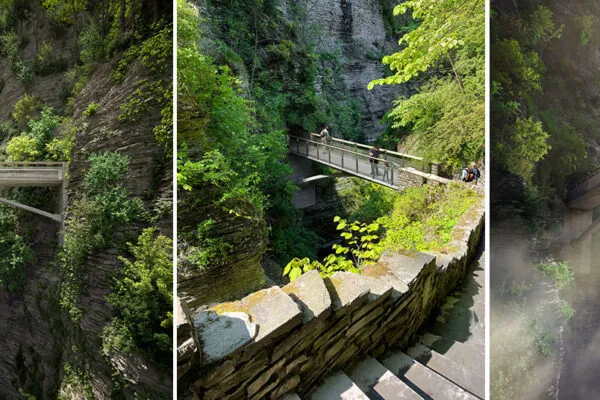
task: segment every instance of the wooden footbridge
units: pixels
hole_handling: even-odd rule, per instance
[[[419,157],[392,151],[382,150],[378,159],[376,159],[377,163],[371,162],[369,151],[373,147],[336,138],[332,138],[325,143],[320,141],[317,135],[312,134],[316,139],[287,135],[289,153],[314,161],[350,175],[356,176],[396,190],[402,190],[410,186],[419,186],[426,182],[431,181],[442,184],[447,184],[449,180],[438,176],[438,165]]]
[[[40,215],[62,224],[64,217],[64,208],[66,205],[66,163],[62,162],[0,162],[0,188],[5,187],[53,187],[60,190],[58,209],[56,214],[41,210],[15,201],[0,197],[0,202]]]

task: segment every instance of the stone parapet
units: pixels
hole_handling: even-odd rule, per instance
[[[337,369],[347,367],[367,356],[378,357],[390,350],[410,346],[416,334],[432,313],[456,287],[465,275],[478,246],[484,224],[484,206],[480,203],[464,215],[455,228],[448,252],[425,254],[414,251],[402,251],[384,254],[377,264],[364,267],[360,274],[340,272],[322,279],[317,271],[310,271],[282,288],[274,287],[256,292],[239,301],[220,304],[195,315],[184,315],[188,323],[177,321],[177,329],[185,335],[178,342],[179,389],[182,393],[190,390],[202,399],[280,399],[293,390],[302,396],[310,392],[322,377]],[[193,340],[192,346],[185,332],[189,332]]]

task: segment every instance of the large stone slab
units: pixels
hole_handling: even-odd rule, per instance
[[[219,361],[254,339],[257,335],[257,325],[251,321],[249,315],[243,312],[226,312],[219,314],[213,311],[208,311],[197,314],[193,319],[199,343],[202,347],[203,362],[207,364]]]
[[[192,337],[191,326],[188,319],[181,302],[177,296],[174,301],[176,308],[176,316],[175,323],[177,335],[178,343],[178,346]]]
[[[343,313],[350,312],[368,302],[368,297],[370,292],[370,288],[366,281],[357,280],[358,275],[348,272],[337,272],[330,277],[326,278],[325,282],[328,290],[331,297],[333,308],[336,312],[340,311]]]
[[[227,303],[216,306],[212,310],[218,313],[229,312],[244,312],[251,316],[251,320],[258,326],[258,331],[254,341],[258,342],[282,335],[301,323],[303,315],[298,305],[280,288],[275,286],[271,288],[262,290],[254,293],[237,302]]]
[[[323,280],[320,276],[319,272],[315,270],[311,270],[304,274],[293,282],[285,286],[282,290],[286,293],[300,306],[303,315],[302,320],[304,324],[315,318],[325,317],[331,308],[332,302],[328,291]]]
[[[390,252],[386,253],[380,258],[380,262],[387,264],[388,268],[409,288],[417,279],[422,271],[428,267],[435,267],[436,260],[434,256],[414,251],[401,250],[396,252]]]

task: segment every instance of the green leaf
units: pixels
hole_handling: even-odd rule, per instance
[[[302,275],[303,272],[301,268],[297,267],[296,267],[291,270],[289,275],[290,281],[293,281]]]

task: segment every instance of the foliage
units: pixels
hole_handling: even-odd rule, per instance
[[[5,151],[9,161],[34,161],[38,159],[42,153],[40,142],[34,137],[27,135],[23,135],[12,138],[8,143]]]
[[[78,44],[80,48],[80,60],[85,64],[101,61],[105,56],[105,49],[102,34],[99,27],[92,21],[87,24],[80,34],[78,40]]]
[[[78,299],[83,283],[84,263],[91,251],[96,248],[106,248],[113,243],[114,231],[120,227],[135,220],[140,214],[142,210],[141,200],[137,198],[130,198],[129,192],[120,185],[128,169],[128,158],[114,152],[105,152],[98,154],[93,154],[90,158],[90,168],[86,173],[84,179],[84,192],[81,197],[73,201],[67,215],[63,249],[59,255],[59,263],[62,274],[60,293],[60,304],[73,322],[77,322],[82,316],[82,311],[78,305]]]
[[[41,4],[48,12],[49,16],[58,22],[66,24],[73,24],[78,13],[86,10],[88,0],[75,0],[71,1],[55,0],[42,0]]]
[[[36,97],[32,95],[25,94],[15,105],[12,117],[15,121],[20,126],[24,128],[30,119],[32,119],[39,108],[39,103]]]
[[[448,185],[430,185],[419,188],[410,188],[397,196],[391,216],[381,218],[380,221],[387,231],[382,243],[383,249],[414,249],[421,251],[441,250],[451,241],[453,229],[459,218],[463,215],[475,204],[481,200],[481,196],[472,190],[460,184],[452,184]]]
[[[319,271],[321,276],[325,277],[333,275],[336,271],[344,271],[358,273],[360,266],[374,263],[378,258],[382,249],[377,243],[379,239],[378,233],[380,229],[380,224],[376,222],[368,224],[355,221],[349,224],[347,220],[341,218],[337,215],[333,221],[337,223],[336,230],[341,231],[340,236],[343,240],[343,244],[335,244],[331,247],[334,252],[325,257],[322,262],[316,261],[312,261],[307,257],[302,259],[295,257],[284,268],[283,275],[288,276],[291,281],[296,279],[307,271],[315,269]]]
[[[395,200],[398,194],[395,190],[358,178],[352,178],[349,185],[343,187],[342,190],[338,190],[337,195],[341,198],[344,210],[348,215],[348,219],[366,222],[372,222],[376,220],[381,216],[389,214],[393,209]]]
[[[71,363],[66,362],[63,367],[63,377],[59,393],[58,394],[58,400],[69,400],[74,399],[91,400],[94,398],[91,380],[88,371],[75,367]]]
[[[9,160],[14,161],[35,161],[44,158],[47,144],[51,141],[54,133],[61,123],[61,118],[50,108],[44,108],[41,112],[40,118],[36,119],[29,119],[27,123],[27,130],[19,136],[15,136],[7,143],[6,152]]]
[[[142,80],[139,87],[131,94],[128,97],[125,103],[120,106],[120,112],[118,119],[122,122],[127,123],[139,121],[143,115],[151,111],[153,104],[163,105],[170,97],[171,91],[169,90],[169,86],[165,81],[161,80],[150,82]]]
[[[96,114],[98,110],[100,105],[96,102],[91,102],[83,112],[82,114],[87,117],[90,117]]]
[[[559,307],[561,314],[563,317],[565,321],[567,321],[573,317],[575,313],[575,311],[569,303],[565,300],[560,299],[559,303]]]
[[[41,46],[37,53],[33,63],[33,70],[36,75],[45,76],[57,72],[64,71],[67,67],[66,61],[55,56],[54,50],[51,41],[43,41]]]
[[[495,150],[501,154],[505,154],[505,166],[507,170],[520,176],[530,179],[533,174],[533,170],[536,163],[545,156],[551,147],[547,142],[549,135],[543,131],[542,123],[538,121],[534,121],[532,116],[526,119],[517,118],[514,124],[505,127],[505,140],[499,143]]]
[[[383,58],[383,63],[389,66],[394,74],[372,82],[368,85],[369,91],[376,85],[401,84],[415,79],[424,72],[435,67],[439,72],[426,80],[417,93],[408,98],[398,99],[388,117],[394,121],[393,129],[404,128],[396,131],[396,141],[402,140],[412,147],[412,152],[448,165],[456,166],[481,159],[484,151],[485,79],[485,3],[481,0],[457,1],[407,1],[394,8],[394,15],[407,13],[411,9],[418,26],[403,35],[399,43],[403,46],[399,52]]]
[[[108,189],[124,178],[128,168],[129,162],[129,158],[117,152],[107,152],[93,154],[89,159],[90,163],[90,168],[85,176],[84,185],[86,189],[89,193],[97,193]]]
[[[420,23],[417,28],[407,33],[400,39],[399,43],[406,46],[399,52],[383,58],[383,63],[389,66],[396,74],[383,79],[374,81],[369,84],[369,90],[375,85],[404,83],[433,67],[443,56],[450,57],[453,50],[462,46],[477,48],[483,44],[485,36],[485,2],[481,0],[473,0],[465,1],[453,0],[441,2],[434,0],[425,0],[421,1],[407,1],[395,7],[394,15],[403,14],[411,10],[413,18],[419,19]],[[479,53],[482,49],[476,49]]]
[[[20,289],[22,280],[24,276],[24,265],[32,259],[33,254],[22,235],[16,232],[17,219],[15,209],[3,204],[0,207],[0,285],[5,286],[8,290],[12,292]]]
[[[553,346],[556,340],[549,330],[543,327],[541,323],[537,317],[533,318],[531,329],[534,330],[533,331],[538,352],[545,357],[550,357],[553,352]]]
[[[567,262],[564,261],[560,262],[553,262],[541,263],[536,266],[536,268],[549,278],[555,281],[558,287],[561,289],[568,287],[574,279],[574,274],[570,268]]]
[[[172,57],[172,28],[170,24],[159,29],[161,24],[157,24],[150,29],[159,31],[158,32],[142,43],[139,50],[142,64],[155,73],[162,73],[166,72],[169,62]]]
[[[127,353],[132,351],[135,347],[144,348],[152,354],[157,355],[166,361],[171,359],[172,349],[171,339],[172,325],[172,240],[158,234],[155,228],[148,228],[141,233],[136,244],[128,244],[133,260],[121,257],[124,267],[114,284],[114,288],[108,299],[116,315],[104,331],[103,337],[104,351],[109,354],[116,350]]]
[[[114,83],[122,83],[125,78],[128,69],[131,64],[138,58],[139,54],[139,46],[132,46],[124,52],[117,66],[111,75],[111,77]]]

